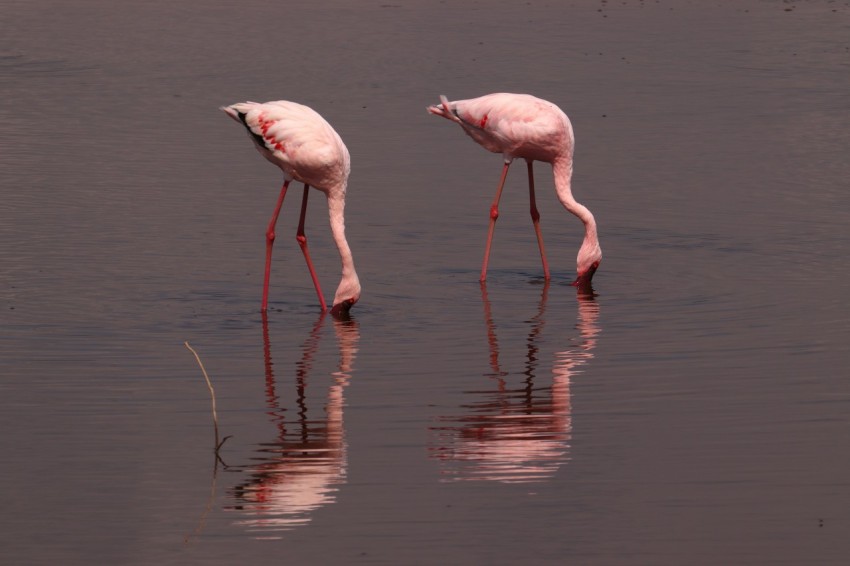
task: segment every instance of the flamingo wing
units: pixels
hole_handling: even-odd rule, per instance
[[[563,140],[568,128],[568,119],[554,104],[529,95],[504,93],[496,93],[477,98],[452,102],[443,105],[449,108],[441,112],[431,112],[446,117],[446,113],[451,112],[451,119],[458,121],[466,133],[481,145],[490,151],[515,156],[541,158],[555,149]]]
[[[254,103],[243,103],[232,105],[225,110],[244,124],[258,148],[270,159],[296,178],[315,186],[322,186],[339,181],[346,176],[350,167],[350,157],[341,139],[335,131],[318,113],[306,106],[288,101],[277,101],[260,104]]]

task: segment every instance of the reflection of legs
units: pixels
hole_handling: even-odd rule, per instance
[[[489,259],[492,240],[496,221],[499,215],[498,206],[508,170],[511,161],[505,161],[496,195],[490,210],[490,220],[485,252],[480,279],[480,281],[485,281]]]
[[[482,300],[484,308],[484,314],[487,331],[487,336],[490,352],[490,364],[492,371],[492,377],[499,379],[508,374],[502,372],[500,368],[499,357],[499,350],[496,332],[496,326],[492,318],[491,307],[487,292],[486,280],[480,282],[482,296]]]
[[[299,223],[296,239],[300,246],[304,256],[320,302],[322,312],[326,311],[326,305],[314,267],[310,257],[307,245],[307,240],[304,229],[307,204],[308,199],[309,185],[305,183]]]
[[[535,192],[534,188],[533,169],[532,160],[527,160],[529,188],[530,204],[530,211],[536,234],[540,253],[543,265],[544,277],[547,282],[550,278],[550,274],[544,248],[542,234],[539,222],[540,216],[536,206]]]
[[[284,198],[290,181],[286,180],[283,185],[273,214],[268,225],[266,235],[266,257],[264,279],[263,294],[261,308],[261,312],[266,312],[268,307],[268,298],[270,275],[270,270],[273,244],[275,239],[275,228]]]

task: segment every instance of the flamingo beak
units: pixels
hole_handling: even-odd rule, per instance
[[[599,265],[599,262],[595,262],[583,273],[579,274],[575,280],[571,284],[572,286],[577,287],[581,289],[586,288],[590,286],[592,278]]]
[[[333,305],[330,311],[331,315],[338,318],[343,318],[347,317],[350,310],[356,301],[349,299]]]

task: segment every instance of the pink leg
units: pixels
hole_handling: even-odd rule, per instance
[[[540,216],[536,206],[536,200],[535,196],[532,161],[527,161],[528,171],[529,190],[530,202],[530,211],[536,234],[540,253],[543,265],[544,277],[546,281],[550,281],[550,274],[545,252],[542,234],[539,222]]]
[[[327,310],[326,303],[323,296],[317,276],[310,257],[307,245],[307,240],[304,229],[306,211],[308,199],[309,185],[305,184],[302,202],[299,224],[296,239],[297,239],[303,253],[315,287],[321,307],[323,313]]]
[[[498,206],[510,163],[507,160],[504,165],[496,195],[490,210],[490,220],[485,252],[480,279],[481,282],[486,281],[486,276],[493,235],[496,221],[499,215]]]
[[[284,198],[290,181],[286,180],[283,185],[273,214],[269,223],[266,234],[266,258],[264,280],[263,293],[261,309],[262,312],[267,312],[268,306],[268,298],[272,252],[273,245],[275,238],[275,228]]]

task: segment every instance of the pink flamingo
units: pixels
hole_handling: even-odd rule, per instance
[[[472,99],[451,102],[441,95],[441,104],[428,107],[429,112],[458,123],[472,139],[489,151],[503,154],[504,165],[496,195],[490,210],[490,222],[480,280],[485,281],[495,223],[499,215],[498,206],[508,169],[514,158],[524,158],[527,162],[531,216],[534,225],[546,281],[550,278],[539,221],[540,216],[536,206],[532,164],[534,160],[547,162],[552,165],[557,196],[565,208],[584,223],[585,233],[583,242],[577,256],[577,277],[572,285],[580,287],[589,286],[593,275],[601,262],[602,254],[598,240],[596,222],[591,212],[575,200],[571,190],[574,138],[571,124],[567,116],[553,103],[525,94],[495,93]]]
[[[331,308],[331,314],[338,315],[347,312],[360,298],[361,288],[345,233],[344,212],[346,191],[350,169],[350,155],[339,135],[319,114],[307,106],[287,101],[275,101],[265,103],[245,102],[220,108],[247,129],[257,149],[268,161],[282,169],[285,179],[266,233],[266,258],[261,312],[267,312],[272,249],[275,238],[275,227],[289,183],[294,179],[304,184],[299,224],[296,237],[307,263],[323,312],[328,310],[309,253],[304,228],[309,186],[313,187],[325,193],[328,203],[331,230],[341,258],[342,266],[342,277]]]

